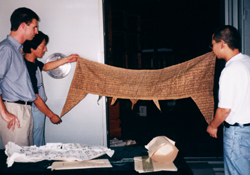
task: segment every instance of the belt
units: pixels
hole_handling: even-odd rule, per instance
[[[32,103],[33,102],[29,102],[21,101],[22,100],[12,102],[4,100],[4,102],[15,103],[25,105],[30,105],[31,107]]]
[[[228,128],[231,126],[242,126],[240,127],[245,126],[250,126],[250,123],[244,124],[242,124],[236,123],[232,125],[224,121],[224,125],[227,129]]]

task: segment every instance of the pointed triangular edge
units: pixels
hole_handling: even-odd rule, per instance
[[[153,99],[154,102],[158,109],[161,111],[161,110],[158,99]]]
[[[134,105],[137,103],[138,99],[130,99],[131,103],[132,103],[131,110],[133,110]]]
[[[210,124],[214,117],[214,99],[213,95],[206,95],[203,94],[201,95],[206,96],[206,98],[202,98],[198,95],[192,95],[191,97],[192,99],[196,104],[206,121],[208,125],[209,124]]]
[[[69,95],[69,92],[65,103],[62,110],[60,117],[62,117],[67,113],[74,107],[83,99],[86,97],[87,93],[83,93],[77,96],[75,94],[71,95],[75,97],[71,99],[68,97],[72,94]]]
[[[111,103],[111,105],[114,105],[117,99],[117,97],[113,97]]]

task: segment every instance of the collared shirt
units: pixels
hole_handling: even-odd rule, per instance
[[[230,124],[238,123],[243,124],[250,123],[250,57],[246,55],[239,53],[233,57],[226,63],[225,67],[221,73],[219,84],[219,102],[218,107],[223,108],[232,109],[225,121]]]
[[[12,102],[13,101],[23,100],[24,101],[33,101],[37,98],[33,90],[30,78],[21,52],[22,46],[17,40],[12,37],[8,35],[6,39],[1,42],[0,43],[0,94],[2,95],[2,99],[5,100]]]

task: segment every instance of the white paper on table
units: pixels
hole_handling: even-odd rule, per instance
[[[107,168],[112,167],[108,159],[98,159],[94,160],[80,161],[74,161],[64,162],[66,161],[58,162],[53,162],[51,168],[51,170],[56,170],[73,169],[79,169],[96,168]]]
[[[142,157],[134,157],[134,162],[135,170],[140,173],[154,172],[161,171],[177,171],[177,167],[172,163],[164,164],[156,161],[152,159],[151,158],[152,165],[152,169],[150,168],[148,169],[147,167],[143,167],[143,159],[145,159],[145,156],[144,158]],[[149,160],[150,158],[148,157],[147,159]]]
[[[112,157],[114,153],[114,151],[106,147],[102,146],[91,146],[82,144],[74,143],[63,144],[61,143],[49,143],[44,146],[37,147],[35,146],[22,146],[24,147],[19,146],[12,142],[8,142],[8,143],[5,148],[6,148],[5,153],[8,156],[7,161],[8,167],[12,166],[14,162],[36,162],[44,160],[53,160],[76,161],[83,161],[93,159],[101,156],[105,154],[106,154],[110,157]]]

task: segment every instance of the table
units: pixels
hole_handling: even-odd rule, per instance
[[[113,167],[111,168],[103,168],[85,169],[63,170],[56,170],[52,171],[46,168],[51,165],[55,161],[49,161],[45,160],[40,162],[32,163],[14,163],[11,168],[7,168],[6,161],[7,157],[4,152],[4,150],[0,150],[0,174],[3,175],[46,175],[76,175],[80,174],[89,175],[94,175],[98,174],[105,175],[134,175],[139,173],[134,170],[134,166],[133,157],[139,156],[143,156],[148,155],[146,149],[142,146],[127,146],[123,147],[119,147],[111,148],[111,149],[116,151],[112,158],[109,158],[106,154],[98,159],[109,159],[109,160]],[[193,175],[191,170],[179,152],[174,162],[178,170],[177,172],[165,171],[149,173],[146,173],[146,175]]]

